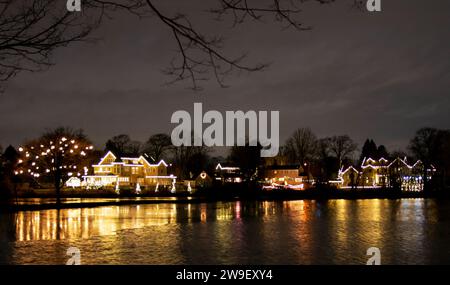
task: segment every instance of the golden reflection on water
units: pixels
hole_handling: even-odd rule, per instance
[[[117,231],[129,229],[136,229],[151,226],[162,225],[181,222],[185,222],[189,223],[197,220],[205,223],[209,219],[220,221],[227,221],[241,218],[241,204],[239,203],[226,203],[216,209],[210,209],[209,204],[192,205],[166,204],[119,206],[113,206],[93,208],[33,211],[18,212],[15,218],[16,232],[16,240],[20,241],[43,240],[55,240],[64,239],[87,238],[94,236],[114,235]]]
[[[449,231],[441,223],[447,221],[450,211],[448,204],[438,206],[436,201],[424,199],[381,200],[371,200],[287,201],[250,201],[189,204],[152,204],[113,206],[93,208],[20,212],[10,217],[0,216],[0,234],[12,241],[19,241],[10,249],[13,262],[31,264],[42,262],[60,264],[65,257],[66,246],[73,245],[81,248],[86,263],[95,264],[187,264],[333,264],[363,264],[367,261],[366,250],[370,247],[379,247],[383,253],[383,261],[390,262],[419,263],[430,258],[425,254],[434,254],[433,243],[428,240],[433,239],[440,243]]]
[[[142,228],[148,226],[175,223],[177,210],[175,203],[174,205],[156,205],[150,210],[140,205],[127,207],[114,206],[108,207],[54,210],[17,212],[16,218],[16,239],[20,241],[41,240],[54,240],[63,239],[86,238],[99,235],[110,235],[114,234],[119,230]]]
[[[95,236],[113,235],[121,230],[134,229],[167,224],[218,221],[238,221],[245,217],[255,217],[265,222],[276,216],[285,220],[288,219],[302,231],[298,233],[301,244],[309,244],[304,238],[312,238],[304,233],[311,230],[318,221],[326,222],[328,228],[332,228],[333,242],[346,245],[356,232],[363,235],[369,233],[367,238],[374,243],[380,242],[383,238],[387,221],[395,219],[405,221],[412,220],[419,222],[425,219],[423,200],[417,199],[407,199],[399,201],[381,200],[331,200],[327,202],[305,201],[301,200],[297,201],[271,202],[266,201],[249,203],[238,202],[201,204],[161,204],[118,206],[74,209],[32,211],[18,212],[15,217],[15,239],[19,241],[88,238]],[[427,219],[434,218],[428,214]]]

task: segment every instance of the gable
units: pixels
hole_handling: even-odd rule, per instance
[[[100,161],[98,165],[101,165],[110,164],[116,160],[117,159],[115,155],[110,151],[108,151],[108,152]]]

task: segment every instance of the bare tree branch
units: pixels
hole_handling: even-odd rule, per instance
[[[248,64],[244,62],[246,58],[245,54],[233,58],[223,52],[223,39],[218,35],[207,36],[197,27],[193,25],[188,15],[175,12],[170,15],[155,4],[155,0],[83,0],[82,5],[83,9],[81,13],[71,13],[65,10],[65,1],[57,0],[31,0],[27,1],[5,0],[0,0],[0,81],[6,81],[22,71],[39,71],[46,68],[52,64],[50,60],[52,52],[73,42],[86,41],[91,32],[101,24],[103,18],[111,18],[113,13],[117,11],[125,11],[140,18],[152,16],[169,29],[173,36],[178,55],[174,57],[169,67],[162,71],[173,78],[167,84],[190,79],[193,90],[201,89],[197,82],[210,79],[208,75],[212,76],[221,87],[226,87],[224,81],[226,76],[235,72],[251,72],[263,70],[267,67],[268,63]],[[273,21],[281,23],[283,28],[293,28],[300,31],[311,29],[298,21],[295,16],[302,11],[297,7],[308,0],[215,0],[218,7],[207,9],[217,20],[223,20],[231,16],[232,26],[244,23],[247,19],[262,21],[267,17],[272,17]],[[324,5],[335,1],[334,0],[310,0]],[[361,7],[363,0],[353,0],[353,6]]]

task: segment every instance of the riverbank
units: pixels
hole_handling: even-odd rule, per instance
[[[191,194],[187,192],[175,193],[145,193],[138,195],[129,193],[119,195],[115,193],[98,191],[82,192],[78,190],[71,190],[63,192],[60,205],[56,203],[57,199],[53,191],[39,191],[17,198],[6,201],[0,204],[1,211],[15,212],[18,211],[31,211],[53,209],[88,208],[107,206],[112,206],[150,204],[163,204],[167,203],[184,204],[193,204],[224,201],[235,201],[239,200],[243,201],[252,200],[258,201],[323,200],[345,199],[349,200],[364,199],[393,199],[416,198],[429,198],[450,199],[449,191],[437,192],[405,192],[395,191],[391,189],[360,189],[356,190],[326,189],[311,189],[302,191],[290,190],[257,190],[231,191],[227,189],[220,189],[218,190],[198,191]]]

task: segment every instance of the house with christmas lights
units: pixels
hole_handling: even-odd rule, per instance
[[[397,188],[403,191],[422,191],[424,187],[423,177],[425,172],[424,164],[419,160],[413,164],[409,164],[406,157],[403,159],[399,158],[389,161],[385,158],[381,158],[377,160],[370,158],[364,159],[360,167],[350,166],[339,171],[338,180],[336,180],[338,187],[343,189],[348,188]],[[430,179],[436,170],[432,165],[426,172],[427,178]]]
[[[222,184],[229,183],[241,183],[243,180],[243,175],[241,170],[240,167],[234,166],[223,165],[220,163],[218,163],[214,171],[214,177],[217,182],[221,182]]]
[[[136,157],[118,157],[110,151],[97,163],[99,164],[92,165],[93,171],[93,175],[84,175],[82,184],[89,188],[90,187],[135,187],[138,185],[141,187],[161,185],[170,185],[176,182],[176,176],[167,174],[167,163],[163,160],[162,160],[155,164],[150,163],[144,156]]]
[[[388,167],[389,163],[387,159],[381,158],[377,160],[370,158],[364,158],[361,167],[361,178],[360,184],[366,187],[387,187],[387,177]]]
[[[284,188],[296,190],[303,190],[309,187],[311,182],[308,178],[308,174],[305,172],[304,168],[299,165],[274,165],[265,167],[263,171],[264,189],[273,188]]]

